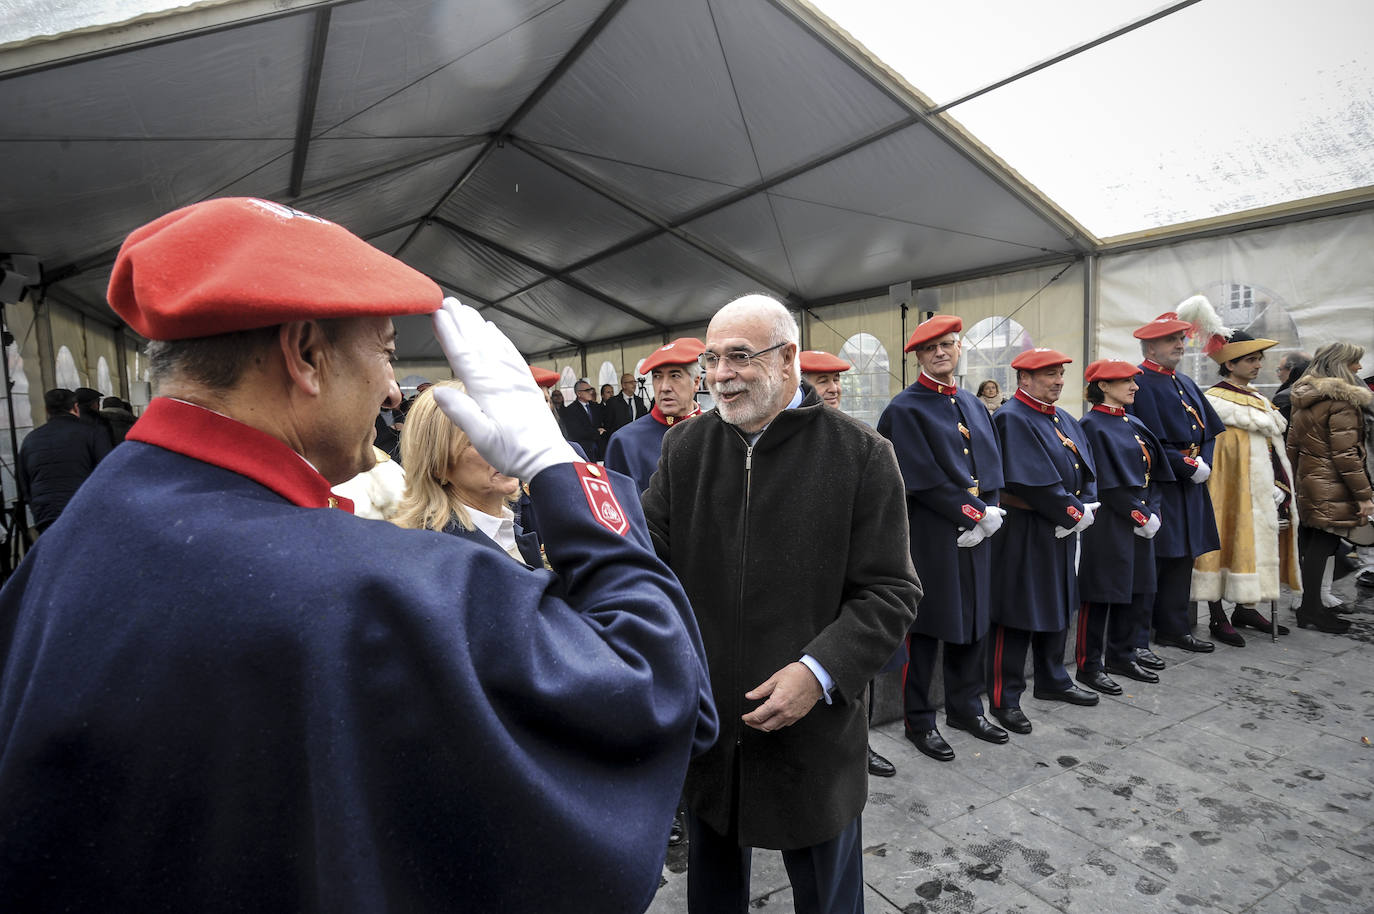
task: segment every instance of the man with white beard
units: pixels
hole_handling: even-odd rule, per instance
[[[863,697],[868,682],[896,650],[914,616],[921,590],[908,551],[907,517],[901,477],[891,444],[865,425],[823,404],[812,387],[799,381],[797,324],[778,301],[754,294],[729,303],[711,321],[701,362],[716,409],[666,431],[659,465],[642,500],[655,547],[685,586],[702,631],[723,731],[714,748],[692,761],[684,790],[689,809],[688,909],[695,914],[748,909],[750,850],[756,846],[782,849],[797,912],[859,912],[863,907],[861,812],[867,797],[867,723]]]

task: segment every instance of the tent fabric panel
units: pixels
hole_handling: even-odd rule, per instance
[[[384,45],[404,43],[402,67],[374,46],[377,29],[360,25],[356,15],[343,24],[335,63],[326,62],[330,99],[316,110],[315,131],[324,136],[334,135],[341,129],[368,136],[460,135],[495,132],[546,78],[601,12],[605,0],[571,0],[516,4],[490,1],[484,3],[429,4],[426,17],[408,16],[407,26],[425,28],[419,35],[397,28],[380,39]],[[441,48],[450,56],[445,60],[435,59]],[[444,45],[444,35],[462,40]],[[332,35],[329,55],[337,53]],[[358,104],[375,95],[374,101]]]
[[[4,138],[105,139],[162,138],[291,139],[310,48],[311,18],[294,16],[204,36],[197,36],[0,80],[0,110],[5,111]]]
[[[395,256],[397,250],[406,240],[414,230],[414,225],[405,225],[391,231],[365,238],[372,245],[385,253]]]
[[[466,292],[481,296],[486,301],[501,300],[517,290],[540,280],[544,275],[467,238],[458,236],[438,225],[426,225],[421,228],[404,251],[402,259],[415,268],[447,281],[461,284]]]
[[[760,193],[753,195],[729,206],[684,224],[683,231],[717,249],[727,252],[787,284],[788,288],[805,295],[807,291],[799,285],[780,233],[777,215],[769,195]]]
[[[733,186],[642,166],[633,163],[545,147],[541,151],[617,191],[636,204],[665,221],[675,221],[681,214],[706,205],[737,191]]]
[[[563,175],[509,144],[494,150],[454,196],[441,207],[438,214],[508,249],[520,251],[537,262],[557,269],[580,260],[650,227],[649,223],[574,180]]]
[[[995,240],[1023,248],[1018,260],[1045,251],[1072,251],[1072,247],[1061,232],[923,124],[900,131],[772,188],[775,195],[864,215],[906,222],[942,231],[963,233],[970,238]]]
[[[596,298],[558,280],[550,280],[502,303],[511,310],[528,315],[535,320],[566,332],[576,340],[584,341],[631,334],[644,330],[644,323]]]
[[[422,158],[431,151],[438,157],[445,155],[442,150],[456,141],[452,137],[375,138],[371,137],[330,137],[312,139],[308,148],[302,193],[308,196],[314,187],[337,181],[343,181],[374,170],[385,170],[388,165],[411,157]],[[470,161],[478,156],[480,146],[465,151]],[[460,169],[467,162],[460,162],[456,167]]]
[[[520,124],[516,133],[530,141],[732,186],[745,186],[760,177],[728,76],[708,0],[635,0],[626,4],[585,52]]]
[[[906,117],[908,112],[838,55],[827,52],[814,35],[770,3],[724,3],[711,5],[731,79],[743,111],[751,144],[763,179]]]
[[[89,269],[56,283],[52,287],[56,294],[73,298],[98,311],[103,311],[108,317],[106,323],[112,325],[120,321],[112,310],[107,310],[107,292],[113,262]]]
[[[578,271],[576,277],[638,310],[660,316],[664,323],[674,326],[708,319],[721,306],[735,297],[759,290],[759,284],[670,235],[662,235]]]
[[[213,195],[270,157],[289,152],[290,142],[203,140],[191,141],[139,140],[127,141],[0,143],[8,174],[25,178],[7,182],[1,208],[6,216],[0,223],[0,250],[35,253],[48,270],[117,248],[131,230],[172,210]]]

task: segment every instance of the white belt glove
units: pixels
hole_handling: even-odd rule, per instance
[[[578,461],[577,456],[563,436],[523,358],[505,335],[471,308],[449,297],[433,316],[434,330],[456,378],[465,384],[467,392],[441,387],[433,388],[434,399],[445,415],[468,435],[479,454],[499,472],[529,482],[548,466]]]
[[[1090,527],[1094,521],[1096,508],[1100,507],[1100,502],[1084,503],[1082,516],[1075,526],[1067,529],[1056,526],[1055,534],[1057,538],[1064,538],[1076,533],[1080,533]]]
[[[989,537],[996,533],[1002,525],[1006,510],[997,506],[988,505],[983,517],[978,523],[977,528],[983,532],[984,537]]]
[[[1275,506],[1278,507],[1282,505],[1287,494],[1281,489],[1276,486],[1273,489],[1273,498]]]
[[[977,545],[984,540],[987,534],[984,531],[980,524],[972,528],[961,533],[957,539],[957,546],[961,548],[970,548]]]
[[[1206,482],[1211,472],[1211,468],[1201,457],[1194,458],[1197,465],[1193,475],[1190,477],[1192,482],[1196,484],[1201,484]]]
[[[1152,539],[1161,527],[1161,520],[1157,514],[1152,514],[1145,524],[1133,529],[1134,534],[1146,539]]]

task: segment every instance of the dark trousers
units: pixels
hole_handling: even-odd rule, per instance
[[[1101,671],[1104,667],[1104,654],[1107,664],[1122,665],[1134,660],[1134,648],[1148,644],[1148,625],[1151,594],[1135,594],[1130,604],[1085,603],[1080,609],[1075,650],[1075,661],[1079,670],[1085,672]]]
[[[1157,586],[1152,616],[1153,626],[1157,634],[1175,638],[1191,632],[1194,626],[1196,611],[1190,596],[1193,559],[1184,557],[1156,558]]]
[[[999,709],[1018,707],[1026,686],[1025,661],[1028,648],[1032,651],[1035,686],[1046,691],[1065,691],[1074,685],[1065,669],[1063,660],[1067,639],[1067,630],[1035,632],[994,624],[991,634],[988,665],[989,685],[989,705]]]
[[[834,838],[810,847],[781,851],[792,887],[794,908],[799,914],[862,914],[864,908],[860,817],[856,817]],[[740,846],[737,834],[721,835],[689,811],[688,818],[688,914],[746,914],[749,905],[751,848]]]
[[[1299,567],[1303,592],[1300,607],[1304,612],[1314,612],[1325,609],[1321,599],[1320,590],[1327,562],[1336,552],[1341,542],[1340,538],[1321,529],[1300,525],[1298,531]]]
[[[904,673],[904,706],[906,726],[909,732],[922,733],[935,728],[935,708],[930,696],[938,651],[943,651],[943,681],[946,716],[969,719],[983,715],[984,711],[980,697],[986,680],[984,638],[969,644],[945,642],[922,634],[912,633],[908,637],[908,660]]]

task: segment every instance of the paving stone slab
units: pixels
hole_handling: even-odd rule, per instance
[[[1272,798],[1285,805],[1303,810],[1322,820],[1330,829],[1357,833],[1374,820],[1374,785],[1350,780],[1335,772],[1312,764],[1301,758],[1279,758],[1263,768],[1263,779],[1250,784],[1254,792]]]
[[[1104,701],[1112,706],[1126,706],[1155,715],[1162,718],[1160,727],[1183,720],[1215,707],[1222,702],[1222,698],[1216,695],[1202,694],[1193,689],[1183,687],[1171,677],[1171,670],[1160,671],[1161,682],[1153,684],[1136,682],[1119,676],[1116,681],[1124,688],[1121,696],[1107,696]]]
[[[1336,854],[1328,860],[1316,861],[1272,892],[1245,910],[1245,914],[1352,914],[1374,910],[1374,866],[1369,861]]]
[[[1225,704],[1188,719],[1188,726],[1221,736],[1249,747],[1261,749],[1276,755],[1286,753],[1296,746],[1306,745],[1318,740],[1322,734],[1321,727],[1311,723],[1289,719],[1282,710],[1267,710],[1257,704],[1253,707],[1240,707],[1230,704]],[[1283,708],[1281,704],[1273,704],[1271,708]]]
[[[1191,717],[1188,722],[1178,723],[1153,734],[1149,740],[1136,744],[1141,751],[1223,780],[1248,777],[1251,770],[1260,768],[1278,757],[1277,753],[1257,748],[1227,736],[1195,726]]]
[[[1095,851],[1081,864],[1055,874],[1028,890],[1044,900],[1056,910],[1068,914],[1099,914],[1116,911],[1138,914],[1163,914],[1177,910],[1174,899],[1167,893],[1168,883],[1157,875],[1105,851]]]
[[[936,826],[933,831],[983,863],[996,868],[998,874],[1023,887],[1027,888],[1059,871],[1085,860],[1094,849],[1094,844],[1048,819],[1030,812],[1027,808],[1008,798],[946,823]]]
[[[922,829],[919,833],[906,835],[890,842],[865,848],[865,881],[898,910],[937,914],[980,911],[1012,900],[1024,893],[1024,887],[1012,879],[1007,867],[997,860],[976,855],[971,848],[960,847],[930,830]]]

